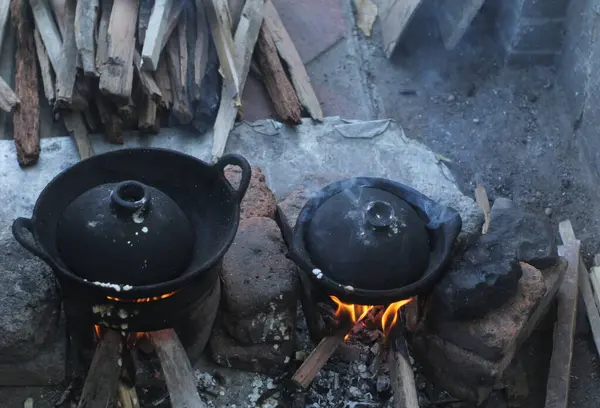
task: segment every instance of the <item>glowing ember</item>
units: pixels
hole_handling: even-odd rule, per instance
[[[363,320],[373,308],[383,308],[383,306],[360,305],[344,303],[334,296],[329,296],[337,304],[337,309],[334,315],[338,321],[344,318],[348,318],[355,325]],[[402,300],[391,304],[384,309],[381,319],[379,323],[383,332],[386,337],[391,328],[395,325],[398,319],[398,313],[401,308],[413,300],[411,299]],[[345,336],[344,340],[348,340],[349,334]]]
[[[178,292],[179,291],[177,291],[169,293],[158,296],[150,297],[146,298],[128,299],[107,296],[107,299],[121,302],[130,303],[148,303],[168,298],[172,296]]]

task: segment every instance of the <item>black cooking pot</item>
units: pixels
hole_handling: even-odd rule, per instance
[[[249,185],[251,170],[247,161],[239,155],[225,155],[214,166],[184,154],[164,149],[143,148],[119,150],[95,156],[80,162],[58,175],[44,188],[36,202],[31,219],[19,218],[13,223],[13,234],[20,244],[47,263],[54,271],[64,296],[89,296],[91,301],[119,298],[136,299],[160,297],[188,286],[196,286],[206,278],[206,289],[211,289],[219,274],[206,272],[214,270],[233,241],[239,223],[240,203]],[[242,175],[237,191],[230,185],[222,172],[228,164],[241,167]]]
[[[306,203],[299,215],[290,246],[290,256],[311,279],[316,286],[328,294],[335,295],[345,302],[359,304],[386,304],[405,299],[427,292],[441,278],[450,258],[453,243],[463,225],[460,215],[453,209],[435,202],[412,188],[389,180],[378,178],[354,178],[335,182],[326,187]]]

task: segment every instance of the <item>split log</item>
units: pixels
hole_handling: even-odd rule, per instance
[[[62,40],[57,25],[55,24],[53,16],[46,0],[28,0],[33,13],[36,28],[38,29],[54,71],[58,73],[62,51]]]
[[[393,327],[392,330],[388,355],[388,365],[390,369],[390,375],[393,392],[393,408],[419,408],[418,397],[415,382],[414,373],[409,361],[408,351],[404,336],[398,333],[404,330],[402,327]]]
[[[123,131],[123,123],[120,117],[115,113],[111,111],[109,106],[102,95],[96,95],[95,102],[101,123],[104,127],[104,132],[109,143],[122,145],[124,143],[122,131]]]
[[[82,112],[88,132],[92,133],[96,133],[101,131],[100,122],[99,124],[99,119],[95,113],[97,113],[92,111],[91,106],[87,106],[89,107]]]
[[[64,38],[65,28],[65,16],[66,0],[49,0],[50,5],[58,27],[60,33],[62,38]]]
[[[0,3],[0,54],[1,56],[2,47],[6,30],[9,13],[10,7],[10,0],[2,0]]]
[[[171,7],[168,13],[167,23],[164,36],[162,37],[162,41],[160,47],[161,52],[163,51],[170,38],[178,24],[180,18],[182,14],[184,6],[184,0],[172,0]]]
[[[0,110],[5,112],[10,113],[17,107],[20,102],[17,96],[6,82],[0,76]]]
[[[164,58],[159,61],[158,68],[155,74],[156,83],[160,87],[162,97],[159,105],[162,109],[166,110],[170,110],[173,105],[173,87],[169,73],[166,59]]]
[[[475,194],[476,201],[483,213],[484,217],[484,223],[482,227],[482,234],[487,234],[489,226],[491,219],[491,209],[489,200],[486,189],[482,183],[477,183]]]
[[[95,60],[96,64],[96,70],[99,76],[100,75],[108,54],[108,29],[110,21],[110,18],[113,6],[113,0],[102,0],[101,4],[100,17],[97,30],[97,43]]]
[[[107,57],[101,70],[99,86],[100,91],[118,104],[126,104],[131,96],[133,79],[133,55],[135,47],[135,21],[137,21],[138,0],[115,0],[112,8],[108,31],[108,36],[109,40]]]
[[[38,29],[36,28],[34,32],[34,39],[36,50],[37,58],[39,65],[45,96],[50,106],[53,107],[55,99],[55,92],[53,74],[50,61],[42,40]]]
[[[181,60],[178,35],[173,35],[170,40],[168,45],[165,51],[169,76],[171,80],[173,99],[172,113],[177,120],[182,124],[190,124],[193,120],[193,114],[188,97],[187,88],[187,79],[181,77]]]
[[[149,22],[150,17],[152,13],[154,1],[150,0],[140,0],[140,6],[138,12],[137,33],[137,37],[138,45],[142,47],[145,41],[146,34]]]
[[[67,110],[62,112],[62,116],[65,127],[71,136],[72,136],[78,151],[81,160],[91,157],[94,153],[89,137],[89,133],[85,124],[84,118],[80,112],[70,111]]]
[[[559,223],[559,232],[564,245],[559,247],[559,252],[568,262],[567,270],[557,295],[558,306],[557,311],[557,320],[554,330],[553,350],[551,358],[547,384],[545,408],[567,408],[571,373],[571,368],[578,297],[578,279],[580,256],[580,242],[575,236],[569,220]]]
[[[185,89],[187,90],[188,66],[189,59],[188,54],[187,38],[188,24],[187,14],[182,17],[178,26],[177,34],[179,50],[179,68],[180,70],[179,77]]]
[[[244,7],[235,35],[235,72],[239,73],[238,82],[240,91],[244,87],[248,74],[253,53],[263,20],[264,0],[247,0]],[[213,160],[217,160],[223,155],[230,132],[234,125],[238,110],[239,104],[237,98],[233,98],[238,94],[235,89],[231,88],[232,85],[224,83],[222,92],[220,105],[214,127],[213,145],[212,152]]]
[[[578,281],[579,287],[585,306],[593,337],[597,352],[600,354],[600,311],[599,307],[600,303],[600,286],[593,286],[595,280],[591,280],[595,277],[596,272],[600,272],[600,268],[594,266],[589,274],[583,262],[579,262]],[[598,271],[593,270],[598,268]]]
[[[173,329],[168,329],[159,331],[150,332],[149,336],[152,343],[160,360],[170,398],[170,401],[173,408],[205,408],[206,404],[201,400],[197,390],[195,376],[187,354],[180,341],[177,335]]]
[[[95,57],[95,31],[97,23],[99,11],[99,0],[78,0],[77,3],[75,17],[75,37],[77,49],[81,57],[84,75],[88,76],[97,77]]]
[[[390,58],[397,46],[401,37],[423,0],[381,0],[378,4],[378,15],[380,20],[382,35],[383,47],[387,57]],[[452,3],[458,0],[451,0]]]
[[[118,106],[117,111],[119,116],[122,120],[124,129],[134,129],[137,124],[138,120],[138,113],[136,105],[131,98],[127,104]]]
[[[267,25],[263,22],[257,44],[258,60],[264,83],[272,101],[276,112],[283,121],[288,123],[297,124],[301,123],[301,112],[302,108],[297,95],[287,75],[279,57],[272,35]]]
[[[151,73],[141,70],[141,57],[138,51],[134,49],[134,59],[133,57],[134,68],[141,87],[145,94],[149,96],[154,102],[160,102],[162,95],[160,88]]]
[[[292,40],[284,26],[277,11],[274,6],[271,0],[266,0],[265,5],[265,21],[270,30],[281,58],[286,64],[293,84],[301,104],[305,107],[309,115],[315,120],[323,121],[323,113],[319,102],[310,82],[309,76],[298,52],[294,45]]]
[[[227,100],[236,97],[240,92],[240,88],[244,88],[240,84],[241,73],[238,72],[236,58],[240,58],[236,53],[236,45],[232,36],[233,29],[229,8],[226,0],[196,0],[197,8],[204,4],[207,18],[216,48],[220,65],[224,79],[224,89],[226,88],[231,95],[227,96]]]
[[[196,29],[194,49],[194,68],[192,98],[195,102],[201,98],[201,87],[206,70],[208,61],[208,53],[210,34],[208,28],[205,11],[201,4],[196,3],[196,20],[195,18]]]
[[[440,36],[447,50],[453,50],[463,37],[471,25],[472,22],[479,13],[484,4],[485,0],[453,0],[451,1],[434,1],[435,6],[436,15]]]
[[[141,133],[150,133],[155,134],[160,131],[160,123],[157,116],[157,106],[156,102],[151,99],[146,95],[143,95],[142,100],[140,105],[139,103],[138,120],[138,128]]]
[[[86,380],[77,408],[108,407],[117,391],[121,369],[121,365],[122,341],[121,336],[118,332],[111,330],[107,330],[104,334],[96,349],[87,375]]]
[[[135,387],[130,387],[120,382],[119,386],[118,391],[120,407],[123,408],[140,408],[139,399]]]
[[[75,25],[75,16],[77,0],[67,0],[66,3],[64,18],[65,27],[62,46],[61,57],[58,69],[56,71],[56,105],[60,108],[70,108],[73,96],[77,71],[77,62],[78,54],[76,42]]]
[[[160,57],[162,42],[166,32],[168,15],[171,8],[172,0],[156,0],[149,20],[142,51],[142,66],[144,70],[155,71],[158,65],[158,61]]]
[[[15,76],[15,93],[20,102],[13,115],[13,133],[17,154],[18,163],[22,166],[29,166],[34,164],[38,161],[40,152],[40,135],[39,131],[40,117],[38,86],[38,76],[35,52],[33,21],[29,14],[26,0],[11,0],[11,17],[17,40],[17,45],[15,59],[16,63]]]

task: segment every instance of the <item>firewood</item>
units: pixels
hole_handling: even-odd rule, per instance
[[[157,104],[151,99],[146,95],[143,95],[141,103],[139,106],[138,124],[138,128],[140,132],[145,133],[158,133],[160,130],[159,122],[157,120]]]
[[[108,54],[108,30],[113,4],[113,0],[102,0],[101,4],[100,17],[97,30],[97,38],[96,57],[95,61],[96,65],[96,70],[99,76],[100,75]]]
[[[56,21],[59,30],[61,35],[61,39],[64,38],[65,30],[65,16],[66,0],[49,0],[50,6]]]
[[[208,25],[204,8],[200,5],[196,4],[195,10],[196,12],[195,27],[196,29],[194,51],[194,68],[192,98],[195,101],[199,100],[201,96],[200,92],[208,61],[208,56],[209,40],[210,34],[208,29]]]
[[[81,160],[91,157],[94,153],[89,137],[88,131],[81,113],[66,110],[61,112],[65,127],[74,140]]]
[[[38,29],[36,28],[34,32],[34,39],[36,50],[44,91],[45,96],[50,106],[53,107],[55,99],[55,92],[53,74],[50,61],[42,40]]]
[[[281,58],[286,64],[293,84],[301,104],[305,107],[311,117],[315,120],[323,121],[323,113],[319,102],[310,82],[309,76],[297,50],[294,45],[292,40],[284,26],[278,13],[271,0],[266,0],[265,5],[265,21],[272,34],[278,51]]]
[[[597,266],[592,267],[592,270],[589,274],[583,262],[579,263],[578,277],[579,287],[586,310],[597,352],[600,354],[600,313],[598,308],[600,304],[600,285],[598,285],[597,277],[600,272],[600,268]]]
[[[201,400],[197,390],[195,375],[186,352],[181,343],[177,335],[173,329],[169,329],[158,331],[150,332],[149,336],[159,358],[169,393],[171,405],[175,408],[193,407],[196,408],[206,408],[206,404]]]
[[[238,78],[239,90],[243,89],[247,78],[253,53],[263,20],[264,0],[247,0],[244,7],[235,35],[235,71],[241,75]],[[212,152],[213,160],[217,160],[223,155],[230,132],[234,125],[238,110],[239,103],[235,97],[239,93],[229,84],[224,82],[223,86],[220,105],[214,127],[213,145]]]
[[[121,408],[140,408],[139,399],[135,387],[130,387],[120,382],[118,389],[119,401]]]
[[[188,64],[189,60],[188,56],[187,35],[188,24],[187,14],[180,19],[180,23],[178,26],[177,34],[179,47],[179,67],[180,71],[179,76],[180,80],[183,85],[186,92],[188,88],[188,84],[187,80],[188,76]]]
[[[0,76],[0,110],[5,112],[10,113],[17,107],[20,102],[17,96],[6,82]]]
[[[301,121],[301,112],[302,108],[297,95],[290,80],[289,80],[279,57],[273,38],[267,25],[263,22],[257,43],[258,59],[264,83],[272,101],[276,112],[284,122],[299,124]]]
[[[482,234],[487,234],[489,227],[491,219],[491,210],[489,201],[486,189],[482,183],[478,182],[476,187],[475,194],[476,201],[483,213],[484,217],[484,223],[482,227]]]
[[[91,106],[88,106],[88,108],[82,112],[88,132],[93,133],[99,132],[101,130],[99,122],[97,117],[93,111],[92,112]]]
[[[0,3],[0,54],[1,56],[2,47],[6,30],[5,28],[7,25],[10,7],[10,1],[6,0],[2,0]]]
[[[136,105],[130,97],[130,99],[127,104],[118,106],[117,110],[119,117],[123,120],[123,129],[133,129],[136,127],[138,120],[138,113]]]
[[[149,20],[152,13],[154,1],[150,0],[140,0],[140,6],[138,12],[137,33],[137,37],[138,45],[143,47],[145,40],[147,29],[149,24]]]
[[[75,37],[77,49],[82,60],[83,71],[86,76],[90,76],[97,77],[95,58],[95,30],[98,18],[99,8],[99,0],[78,0],[77,3],[74,23],[76,36]]]
[[[236,28],[239,23],[242,12],[244,6],[245,0],[227,0],[229,16],[231,23],[232,28]]]
[[[161,49],[161,45],[166,32],[168,15],[171,8],[172,0],[156,0],[149,20],[142,51],[142,66],[144,70],[155,71],[158,65],[158,61],[160,57]]]
[[[155,80],[161,91],[161,100],[159,104],[162,109],[166,110],[170,110],[173,105],[173,87],[170,76],[168,70],[166,58],[162,58],[159,62],[157,70],[155,73]]]
[[[196,0],[196,6],[201,8],[204,3],[206,15],[216,48],[223,77],[224,77],[224,84],[227,88],[229,93],[234,93],[226,98],[230,98],[237,96],[240,92],[240,81],[241,75],[237,70],[236,58],[239,58],[236,54],[236,45],[232,36],[233,28],[229,11],[228,5],[226,0]]]
[[[133,60],[135,72],[139,81],[140,85],[144,92],[146,94],[155,102],[160,102],[162,95],[161,90],[152,74],[146,71],[141,71],[141,57],[138,51],[134,49],[134,56]]]
[[[94,101],[96,105],[101,123],[104,127],[104,132],[109,143],[114,144],[122,144],[124,143],[122,131],[123,131],[123,123],[120,117],[115,113],[110,110],[110,105],[107,103],[102,95],[97,95]]]
[[[36,28],[38,29],[42,40],[50,61],[55,72],[57,72],[59,68],[62,51],[62,40],[57,25],[55,24],[53,16],[47,1],[43,0],[28,0],[33,13]]]
[[[133,55],[135,47],[135,21],[137,21],[138,0],[115,0],[112,8],[108,31],[108,36],[109,40],[107,57],[102,68],[100,76],[99,87],[101,92],[117,103],[126,104],[131,96],[133,77]]]
[[[61,57],[58,69],[56,71],[56,105],[60,108],[66,108],[70,107],[72,101],[77,71],[77,49],[75,37],[75,16],[77,0],[66,0],[66,4],[64,18],[64,23],[65,27],[62,46]]]
[[[172,0],[171,6],[168,15],[166,27],[162,40],[160,47],[161,52],[163,51],[170,38],[178,24],[181,17],[184,6],[184,0]]]
[[[26,0],[11,0],[11,19],[16,33],[17,45],[15,59],[16,63],[15,76],[15,93],[20,102],[13,115],[13,133],[17,154],[18,163],[22,166],[29,166],[34,164],[39,160],[40,148],[39,118],[40,114],[38,88],[38,76],[35,52],[33,21],[29,14]]]
[[[167,66],[172,88],[173,100],[172,115],[182,124],[190,124],[193,119],[193,115],[187,93],[187,78],[181,78],[181,60],[178,35],[173,34],[165,50]]]
[[[409,361],[409,356],[404,336],[396,336],[396,338],[389,339],[391,343],[389,347],[388,358],[388,364],[390,368],[390,374],[393,392],[393,408],[419,408],[418,398],[416,388],[414,374],[412,367]],[[391,330],[397,332],[396,327]]]

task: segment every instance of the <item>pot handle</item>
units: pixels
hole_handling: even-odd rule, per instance
[[[43,251],[35,241],[35,239],[31,239],[25,235],[24,230],[27,230],[33,238],[33,229],[34,231],[32,220],[27,218],[19,217],[13,223],[12,227],[12,231],[13,235],[19,244],[36,256],[47,263],[51,263],[49,256]]]
[[[237,166],[241,168],[242,173],[240,182],[237,190],[231,187],[238,202],[241,202],[244,197],[249,185],[251,177],[251,169],[250,165],[245,158],[239,155],[235,154],[226,154],[214,165],[223,172],[226,166],[231,165]]]

